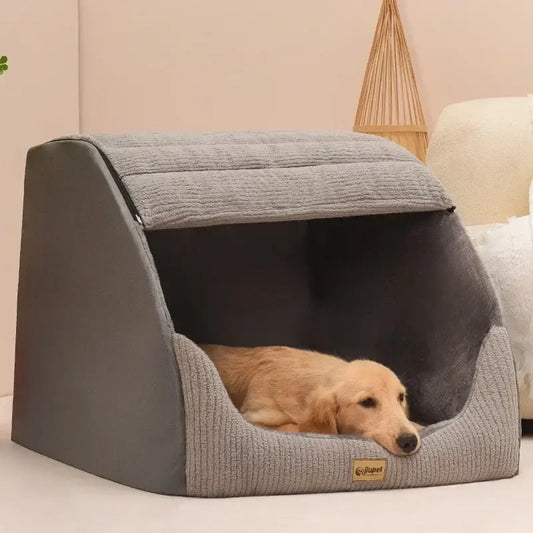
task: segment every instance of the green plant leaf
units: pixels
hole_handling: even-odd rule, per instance
[[[5,56],[1,56],[0,59],[0,64],[7,63],[8,58]]]

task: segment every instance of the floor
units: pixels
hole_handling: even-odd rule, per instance
[[[443,532],[453,533],[528,532],[533,530],[533,435],[522,438],[521,474],[513,479],[457,486],[372,492],[243,498],[212,500],[160,496],[125,487],[77,470],[20,447],[10,441],[11,397],[2,397],[0,401],[0,533],[95,533],[112,533],[209,532],[224,533],[329,532],[334,530],[380,532],[411,531],[438,533]]]

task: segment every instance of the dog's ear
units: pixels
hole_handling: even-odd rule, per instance
[[[410,423],[414,426],[417,431],[421,431],[420,430],[426,426],[424,426],[410,419],[410,412],[409,407],[408,400],[406,400],[404,408],[404,411]]]
[[[315,393],[310,406],[307,421],[300,425],[300,431],[305,432],[328,434],[338,434],[336,417],[338,410],[338,404],[335,392],[324,389],[321,389]]]
[[[406,397],[404,405],[404,409],[405,415],[406,415],[408,419],[410,414],[409,403],[408,398]]]

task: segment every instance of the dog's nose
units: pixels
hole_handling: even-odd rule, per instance
[[[418,437],[414,434],[410,434],[406,433],[400,435],[396,440],[397,445],[401,449],[403,453],[408,454],[412,452],[416,449],[418,442]]]

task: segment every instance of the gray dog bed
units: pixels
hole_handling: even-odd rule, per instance
[[[30,149],[26,174],[18,312],[13,440],[31,449],[97,475],[141,489],[172,495],[229,496],[412,487],[486,480],[516,475],[519,457],[519,414],[513,360],[493,289],[444,189],[420,162],[403,149],[378,137],[347,133],[258,132],[253,133],[155,134],[63,138]],[[365,356],[390,366],[408,386],[413,419],[428,426],[421,433],[422,449],[412,457],[396,458],[372,441],[357,437],[290,434],[258,428],[247,423],[232,405],[216,371],[198,343],[250,346],[281,344],[336,354],[348,360]]]

